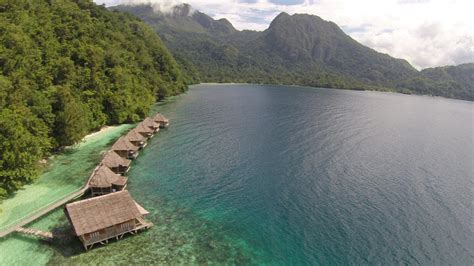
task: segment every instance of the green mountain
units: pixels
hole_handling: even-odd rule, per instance
[[[57,0],[53,1],[3,0],[0,5],[0,199],[35,177],[39,172],[38,161],[54,149],[75,143],[89,132],[106,124],[111,124],[136,121],[148,114],[151,106],[157,99],[183,92],[187,88],[179,66],[153,30],[132,15],[113,12],[88,0]]]
[[[419,88],[419,93],[422,94],[438,95],[453,98],[469,100],[474,101],[474,63],[468,63],[455,66],[448,66],[432,68],[428,68],[421,71],[419,76],[407,81],[407,86]]]
[[[474,92],[472,72],[454,71],[457,75],[447,74],[446,79],[428,75],[429,70],[419,71],[412,67],[407,61],[394,58],[386,54],[380,53],[357,42],[343,32],[335,23],[324,20],[317,16],[301,14],[289,15],[283,12],[273,20],[268,29],[261,32],[253,31],[237,31],[227,19],[216,20],[203,13],[194,10],[187,4],[175,6],[170,13],[155,12],[150,5],[116,6],[111,9],[133,14],[152,26],[159,34],[166,45],[186,70],[187,75],[196,82],[238,82],[292,84],[352,89],[388,90],[409,93],[425,94],[472,100]]]

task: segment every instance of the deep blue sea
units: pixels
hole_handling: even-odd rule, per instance
[[[145,232],[91,251],[70,256],[67,252],[58,252],[52,263],[85,262],[104,263],[111,262],[188,264],[192,263],[302,265],[375,264],[472,265],[474,257],[473,218],[473,151],[473,103],[440,98],[383,93],[280,86],[246,85],[199,85],[191,87],[190,92],[156,108],[171,119],[171,126],[154,137],[135,163],[130,173],[128,189],[138,202],[151,212],[149,218],[156,226]]]

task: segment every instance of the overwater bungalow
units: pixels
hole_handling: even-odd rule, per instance
[[[131,160],[122,157],[118,155],[115,151],[108,151],[103,158],[101,162],[101,164],[111,169],[114,173],[119,174],[123,174],[127,173],[130,168]]]
[[[158,115],[157,113],[153,119],[156,123],[159,123],[161,128],[165,128],[169,126],[169,120],[160,113],[158,113]]]
[[[79,201],[67,204],[65,210],[66,215],[72,225],[74,232],[79,238],[86,250],[92,248],[94,244],[98,243],[103,244],[107,244],[109,240],[115,238],[116,240],[120,239],[127,233],[135,234],[139,230],[151,227],[153,224],[144,220],[144,216],[148,214],[146,210],[133,200],[127,190],[119,192],[105,195]]]
[[[111,149],[113,151],[123,158],[131,159],[135,159],[138,155],[139,153],[138,151],[139,147],[138,147],[133,144],[124,136],[118,139],[114,144]]]
[[[154,130],[155,133],[158,132],[160,128],[160,124],[155,122],[152,118],[145,118],[142,122],[144,125]]]
[[[104,165],[101,165],[96,171],[93,175],[89,182],[89,186],[93,197],[107,194],[123,190],[126,186],[127,182],[127,177],[114,173],[111,169]]]
[[[152,138],[154,136],[155,130],[145,125],[144,122],[140,122],[135,128],[134,130],[143,136],[148,139]]]
[[[142,135],[139,133],[134,129],[133,129],[129,131],[125,137],[127,140],[140,149],[145,147],[147,138]]]

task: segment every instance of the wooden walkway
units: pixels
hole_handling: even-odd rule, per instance
[[[15,231],[23,233],[28,233],[35,234],[30,230],[35,230],[35,229],[24,228],[24,226],[30,223],[44,215],[65,204],[85,194],[89,188],[90,181],[100,166],[100,163],[94,170],[84,185],[80,190],[73,192],[69,194],[63,198],[44,207],[36,211],[31,213],[25,217],[19,219],[10,225],[7,225],[6,229],[0,231],[0,238],[6,236]],[[147,228],[154,224],[148,223],[143,221],[142,227]],[[168,126],[165,121],[164,127]],[[35,231],[41,235],[39,230]],[[43,235],[46,236],[46,234]]]
[[[47,232],[32,228],[31,228],[20,227],[15,230],[16,232],[39,237],[50,240],[51,239],[53,239],[53,233],[51,232]]]
[[[71,193],[65,197],[39,210],[26,217],[20,221],[8,227],[7,229],[0,231],[0,238],[6,236],[11,233],[19,230],[24,226],[30,223],[44,215],[65,204],[72,200],[77,198],[83,195],[89,188],[89,182],[99,167],[98,165],[94,170],[85,184],[80,190]]]

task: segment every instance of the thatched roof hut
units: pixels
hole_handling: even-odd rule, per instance
[[[125,137],[127,140],[136,146],[140,148],[142,148],[146,146],[146,140],[148,139],[139,133],[134,129],[133,129],[129,131]]]
[[[92,177],[89,182],[89,186],[91,190],[92,196],[102,195],[110,193],[117,191],[123,190],[126,185],[127,181],[127,177],[115,173],[105,165],[101,165],[97,170]]]
[[[112,170],[114,172],[118,174],[122,174],[126,173],[129,169],[131,162],[131,160],[129,160],[118,155],[115,151],[111,150],[106,153],[101,162],[101,164],[106,166]]]
[[[151,138],[153,135],[155,131],[151,128],[147,126],[142,122],[140,122],[135,128],[134,130],[146,138]]]
[[[125,136],[122,136],[115,142],[111,149],[115,151],[119,151],[124,150],[129,151],[137,151],[138,149],[138,147],[137,147],[130,142]]]
[[[135,232],[140,229],[150,227],[152,224],[145,221],[143,217],[145,210],[133,200],[127,190],[119,192],[105,195],[75,202],[66,205],[65,211],[68,218],[73,227],[75,233],[83,243],[86,250],[91,247],[96,243],[107,243],[109,239],[114,238],[119,239],[126,233],[131,232]]]
[[[152,119],[147,117],[148,118],[145,118],[142,122],[144,125],[152,129],[156,132],[159,131],[160,125],[160,124],[156,122]]]
[[[133,159],[137,157],[138,155],[138,151],[139,147],[138,147],[129,141],[127,137],[123,136],[122,136],[115,142],[111,149],[117,153],[120,156],[124,158]]]
[[[169,120],[164,116],[160,113],[157,113],[153,119],[155,122],[160,124],[160,127],[168,127],[169,125]]]

